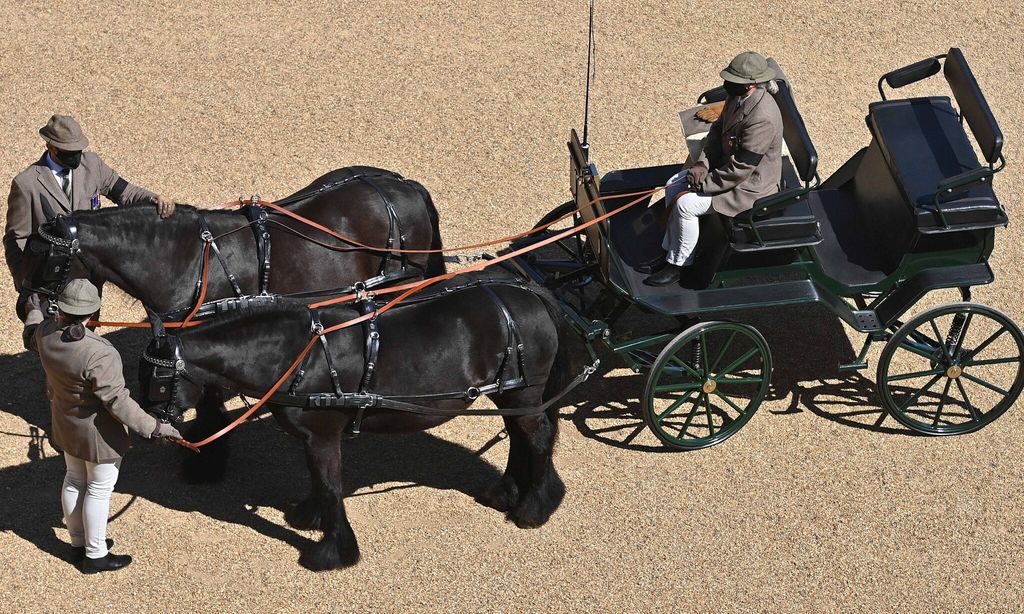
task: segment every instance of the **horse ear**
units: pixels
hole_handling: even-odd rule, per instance
[[[166,331],[164,325],[160,316],[148,307],[145,307],[151,327],[153,336],[156,337],[162,337],[166,336]]]

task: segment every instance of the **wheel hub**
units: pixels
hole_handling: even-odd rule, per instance
[[[702,389],[703,392],[708,394],[712,393],[716,390],[717,386],[717,382],[713,379],[709,379],[703,384]]]
[[[946,376],[951,379],[957,379],[962,375],[963,371],[962,367],[955,365],[951,365],[946,371]]]

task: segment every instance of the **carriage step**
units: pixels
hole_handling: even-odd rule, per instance
[[[850,363],[839,364],[838,369],[839,373],[847,373],[864,370],[868,368],[868,362],[865,360],[856,360]]]
[[[636,350],[631,350],[626,353],[636,362],[639,367],[647,369],[651,368],[657,358],[656,354],[645,350]]]

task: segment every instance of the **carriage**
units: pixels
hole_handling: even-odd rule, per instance
[[[588,343],[606,345],[637,373],[646,372],[640,407],[646,424],[665,445],[679,449],[700,449],[726,440],[750,420],[770,389],[773,355],[763,335],[747,323],[714,319],[717,313],[819,302],[865,338],[857,358],[839,370],[865,370],[870,346],[884,342],[876,371],[876,385],[883,408],[908,429],[930,435],[963,434],[982,428],[1010,408],[1024,387],[1023,336],[1017,324],[997,310],[971,301],[971,287],[994,281],[989,262],[996,229],[1008,225],[1007,213],[992,190],[992,179],[1004,166],[1001,132],[962,52],[954,47],[947,52],[882,75],[878,83],[881,100],[870,104],[866,120],[871,141],[824,182],[817,173],[818,156],[797,106],[792,87],[776,63],[777,102],[783,118],[785,148],[780,192],[757,201],[752,210],[735,217],[703,216],[693,275],[684,286],[651,287],[633,267],[659,255],[666,201],[652,196],[557,242],[557,254],[524,253],[513,261],[524,274],[554,290],[571,324]],[[537,222],[539,228],[571,213],[577,226],[629,204],[632,196],[664,185],[680,164],[617,170],[601,175],[574,129],[569,139],[571,199]],[[675,325],[658,334],[613,341],[616,323],[630,307],[673,318]],[[885,86],[895,90],[941,73],[954,95],[888,99]],[[905,315],[925,294],[938,289],[958,289],[964,301],[927,310],[905,321]],[[510,245],[514,251],[541,242],[557,231],[553,226]],[[719,87],[699,96],[702,107],[726,98]],[[981,161],[965,130],[965,122],[981,155]]]

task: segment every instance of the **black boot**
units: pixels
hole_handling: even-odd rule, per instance
[[[114,571],[127,566],[133,561],[131,555],[117,555],[109,552],[106,556],[96,559],[85,558],[82,564],[82,572],[86,574],[91,574],[109,571]]]
[[[636,272],[646,274],[651,274],[660,271],[667,263],[663,255],[659,257],[640,263],[633,267]]]
[[[73,547],[72,561],[76,564],[80,564],[86,557],[86,549],[83,545],[78,547]],[[105,540],[108,551],[113,547],[114,541],[113,539],[108,538]]]
[[[653,286],[664,286],[678,282],[682,267],[666,263],[666,266],[659,272],[649,276],[642,282],[646,285]]]

